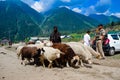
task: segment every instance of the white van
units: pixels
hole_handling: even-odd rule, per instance
[[[120,51],[120,34],[115,34],[117,33],[113,34],[108,34],[108,39],[110,40],[109,43],[110,46],[109,55],[114,55],[116,51],[117,52]]]
[[[105,36],[105,40],[103,42],[103,49],[104,53],[111,56],[115,54],[115,52],[119,52],[120,50],[120,33],[109,33]],[[96,45],[94,44],[92,46],[94,50],[96,47]]]

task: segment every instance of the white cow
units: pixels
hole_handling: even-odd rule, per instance
[[[41,62],[43,65],[44,68],[45,66],[44,61],[46,58],[49,62],[48,68],[52,67],[52,63],[55,59],[60,58],[60,54],[64,54],[64,53],[57,49],[55,49],[52,47],[43,47],[44,52],[45,51],[40,57]]]
[[[21,49],[25,46],[18,46],[16,50],[18,58],[19,60]]]
[[[80,56],[81,59],[82,57],[82,60],[87,61],[90,65],[92,62],[92,56],[94,56],[98,58],[99,58],[100,54],[96,52],[91,48],[87,46],[86,46],[83,44],[79,42],[69,42],[65,44],[69,45],[69,46],[73,49],[76,54]]]

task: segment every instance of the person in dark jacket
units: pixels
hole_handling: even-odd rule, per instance
[[[50,36],[50,41],[52,41],[54,43],[61,43],[61,36],[60,38],[61,35],[58,31],[58,30],[57,26],[54,26],[54,29]]]

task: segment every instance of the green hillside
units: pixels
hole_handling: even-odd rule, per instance
[[[16,40],[24,40],[26,37],[35,36],[39,34],[41,32],[38,24],[35,23],[37,22],[33,21],[33,20],[22,8],[15,3],[11,1],[0,1],[0,39],[5,38],[10,38],[10,39],[15,41]]]
[[[26,4],[19,0],[13,0],[13,2],[19,6],[26,14],[27,12],[27,14],[36,24],[40,25],[42,22],[44,18],[44,15],[43,15],[36,11]],[[10,0],[10,1],[11,1],[12,0]]]
[[[112,22],[116,22],[120,21],[120,18],[114,17],[116,16],[112,16],[100,15],[92,14],[88,16],[98,21],[102,24],[108,24]]]
[[[39,13],[26,4],[24,3],[20,0],[7,0],[5,1],[0,1],[0,40],[4,38],[10,39],[13,41],[17,41],[24,40],[29,37],[34,36],[49,36],[49,35],[52,31],[54,26],[58,26],[58,28],[61,34],[73,34],[72,36],[77,34],[78,33],[84,33],[88,30],[95,29],[98,24],[103,23],[111,23],[111,21],[113,26],[114,22],[120,21],[119,20],[119,18],[112,16],[108,17],[104,16],[101,17],[96,16],[96,18],[95,18],[88,16],[83,15],[72,11],[64,7],[60,8],[56,8],[44,13],[44,14]],[[108,24],[107,27],[111,27],[111,24]],[[76,40],[78,40],[80,36],[79,37],[78,35]],[[115,28],[118,29],[119,29],[119,27]],[[99,19],[100,18],[100,21]]]
[[[41,27],[42,27],[44,31],[42,32],[45,34],[46,34],[50,33],[54,25],[55,27],[55,25],[58,26],[59,30],[63,33],[68,33],[79,32],[83,30],[86,30],[96,27],[96,25],[100,24],[95,20],[86,16],[85,16],[81,14],[76,13],[68,9],[63,7],[64,8],[59,8],[52,10],[51,11],[46,13],[46,17],[44,21],[44,22]]]

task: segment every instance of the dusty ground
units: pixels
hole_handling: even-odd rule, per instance
[[[17,58],[15,50],[13,48],[9,49],[5,49],[4,47],[0,47],[0,80],[120,80],[120,59],[115,59],[108,57],[104,60],[100,60],[94,59],[94,65],[93,63],[92,68],[82,67],[77,69],[71,68],[69,67],[68,69],[67,67],[62,69],[60,68],[54,68],[50,69],[41,67],[43,66],[37,67],[32,66],[34,65],[30,65],[24,66],[19,63],[22,62],[18,59]]]

